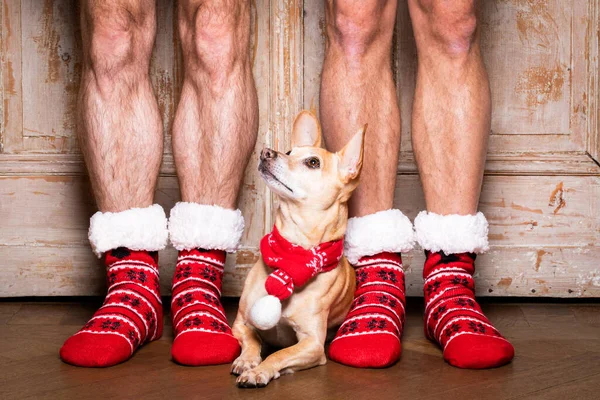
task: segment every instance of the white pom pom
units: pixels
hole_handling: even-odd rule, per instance
[[[250,320],[255,327],[261,330],[267,330],[276,326],[281,317],[282,306],[280,301],[276,296],[268,295],[261,298],[255,302],[250,311]]]

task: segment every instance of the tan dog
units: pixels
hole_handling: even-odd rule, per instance
[[[324,346],[329,330],[341,324],[351,305],[355,288],[355,278],[354,271],[345,258],[341,258],[338,266],[331,271],[318,274],[305,285],[295,290],[291,297],[283,301],[280,321],[273,329],[259,330],[253,320],[250,311],[254,304],[266,294],[265,279],[274,270],[265,265],[262,256],[248,274],[240,301],[238,314],[233,326],[233,334],[241,343],[242,353],[232,364],[232,373],[238,375],[237,384],[241,387],[262,387],[283,374],[326,364]],[[363,143],[366,126],[353,137],[339,153],[331,153],[321,147],[322,143],[321,130],[316,117],[308,111],[302,111],[295,120],[292,135],[292,152],[284,154],[268,149],[262,150],[259,170],[271,190],[279,196],[280,204],[276,217],[275,224],[281,235],[289,241],[306,249],[312,248],[322,243],[342,238],[346,229],[348,217],[347,202],[358,183],[363,156]],[[272,354],[262,361],[261,356],[261,341],[271,345],[285,348]]]

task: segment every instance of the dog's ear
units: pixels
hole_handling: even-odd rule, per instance
[[[296,118],[294,122],[291,141],[292,147],[308,146],[313,147],[321,147],[322,145],[321,127],[315,115],[311,111],[303,110]]]
[[[338,152],[337,154],[340,159],[339,170],[343,183],[347,183],[359,177],[363,162],[364,148],[364,139],[367,127],[366,123],[350,140],[343,149]]]

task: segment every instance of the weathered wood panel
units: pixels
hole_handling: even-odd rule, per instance
[[[487,160],[485,170],[486,175],[533,175],[598,176],[598,166],[587,153],[535,153],[513,154],[502,154],[490,155]],[[0,154],[0,176],[55,175],[65,175],[74,176],[86,174],[81,155],[43,154]],[[405,153],[398,166],[398,174],[416,174],[417,170],[412,154]],[[164,154],[161,170],[161,176],[175,176],[175,167],[172,155]],[[247,173],[255,172],[251,167]],[[265,136],[265,145],[268,136]]]
[[[570,74],[572,67],[571,55],[582,43],[577,42],[580,38],[577,29],[573,31],[573,22],[582,5],[587,2],[574,2],[573,7],[564,7],[564,2],[548,0],[542,1],[483,1],[482,44],[489,73],[493,76],[503,76],[502,80],[492,80],[493,106],[496,111],[493,120],[493,131],[497,134],[570,134],[571,96],[573,85]],[[577,75],[573,74],[574,79],[578,79]],[[511,74],[504,73],[513,70]],[[547,117],[555,114],[554,118]]]
[[[597,252],[592,248],[555,247],[517,248],[494,246],[487,254],[478,256],[476,278],[477,294],[483,296],[520,296],[535,297],[546,296],[567,298],[600,297],[600,269],[586,267],[597,262]],[[62,248],[42,247],[34,251],[29,247],[11,247],[1,246],[0,256],[6,265],[0,271],[0,296],[78,296],[103,295],[105,291],[105,278],[102,265],[93,255],[88,247],[66,247]],[[230,258],[227,264],[223,291],[225,296],[239,296],[245,277],[257,255],[252,251],[243,251]],[[407,270],[407,296],[422,296],[423,281],[421,276],[424,257],[422,252],[416,250],[404,256],[404,263]],[[177,254],[172,248],[160,252],[161,270],[161,294],[169,295],[172,276]]]
[[[491,152],[554,151],[584,151],[590,108],[596,104],[595,81],[598,46],[595,38],[597,9],[596,1],[576,1],[567,6],[557,0],[530,1],[526,0],[497,0],[483,3],[482,30],[484,54],[490,71],[495,113],[492,128]],[[73,0],[43,1],[25,0],[14,2],[4,0],[3,37],[6,73],[3,79],[6,90],[4,111],[13,118],[4,118],[5,149],[9,152],[76,152],[73,115],[80,69],[79,54],[80,50],[77,2]],[[284,1],[262,4],[254,8],[257,21],[260,9],[270,34],[265,35],[274,45],[271,76],[276,77],[273,92],[279,91],[284,97],[275,95],[273,103],[287,106],[289,110],[274,110],[274,120],[291,117],[299,104],[309,107],[318,105],[318,85],[323,53],[324,31],[323,6],[321,0],[306,0],[304,4],[304,29],[302,29],[302,2]],[[152,64],[152,77],[164,121],[168,153],[170,139],[168,133],[177,99],[181,70],[172,6],[169,2],[157,2],[159,16],[157,43]],[[394,62],[403,116],[403,141],[405,152],[410,150],[410,113],[416,66],[415,49],[406,2],[400,2]],[[285,133],[287,124],[273,126]],[[22,70],[15,71],[14,64],[23,66]],[[597,149],[594,141],[590,149]]]
[[[77,95],[81,70],[81,63],[76,54],[80,54],[80,35],[77,2],[62,2],[29,0],[21,2],[22,28],[22,79],[23,101],[23,151],[69,153],[77,150],[75,130]]]
[[[483,8],[481,17],[482,47],[486,65],[489,71],[493,102],[492,135],[489,154],[518,152],[586,151],[587,140],[590,108],[596,106],[597,46],[595,35],[597,31],[597,2],[580,0],[567,4],[558,0],[497,0],[482,2]],[[416,52],[407,2],[399,1],[393,63],[402,115],[402,153],[410,152],[410,131],[411,111],[416,75]],[[318,104],[318,86],[322,64],[324,43],[324,12],[321,0],[305,0],[305,52],[304,107]]]
[[[76,140],[74,117],[80,70],[81,46],[79,37],[78,4],[76,0],[35,1],[25,0],[16,2],[5,0],[2,5],[2,81],[3,115],[0,133],[0,185],[2,193],[0,203],[0,248],[9,254],[0,264],[18,266],[20,273],[3,286],[2,295],[20,295],[84,293],[69,275],[78,276],[87,288],[98,284],[99,262],[88,255],[87,226],[95,208]],[[165,165],[156,198],[168,211],[179,198],[178,188],[171,154],[170,131],[181,84],[182,72],[181,53],[176,31],[176,21],[173,2],[157,2],[157,38],[150,69],[151,77],[164,123],[165,143]],[[252,1],[252,28],[251,51],[260,111],[258,140],[256,150],[275,142],[271,109],[270,74],[279,68],[269,57],[274,34],[271,30],[270,2],[266,0]],[[258,156],[254,154],[248,168],[239,202],[246,219],[244,245],[255,247],[265,230],[269,200],[264,183],[256,174]],[[25,276],[34,283],[36,274],[47,277],[42,270],[44,265],[54,265],[58,271],[56,276],[65,275],[63,287],[49,281],[47,288],[26,290],[21,277]],[[13,255],[31,253],[30,259],[14,263]],[[297,90],[288,87],[281,97]],[[230,267],[235,266],[235,258],[231,258]],[[11,165],[17,168],[11,172],[7,170]],[[245,252],[239,255],[243,261]]]
[[[598,127],[598,1],[518,0],[484,1],[482,25],[484,55],[489,69],[495,110],[481,208],[490,219],[491,252],[478,258],[478,292],[483,295],[600,297],[600,246],[600,169],[593,159],[600,154]],[[74,111],[80,68],[78,5],[77,0],[3,0],[0,10],[0,112],[0,296],[101,294],[104,289],[103,265],[92,255],[87,242],[88,219],[95,209],[75,138]],[[260,118],[257,151],[266,145],[287,151],[291,122],[300,108],[318,109],[319,80],[324,52],[325,30],[322,0],[257,0],[252,2],[252,60],[259,98]],[[158,21],[157,38],[150,73],[164,123],[165,152],[156,199],[168,210],[179,198],[170,146],[170,131],[183,73],[172,2],[157,2]],[[393,53],[393,66],[403,121],[402,148],[395,204],[412,217],[425,207],[410,144],[410,117],[416,70],[416,51],[406,1],[399,2]],[[228,259],[224,293],[238,296],[248,269],[256,261],[258,240],[271,226],[274,200],[256,173],[256,151],[246,173],[240,205],[247,222],[242,251]],[[421,295],[422,251],[416,250],[406,255],[408,294]],[[175,258],[174,250],[161,251],[162,290],[168,294]]]
[[[2,81],[3,121],[0,133],[0,153],[10,149],[19,149],[22,145],[23,126],[22,122],[23,108],[23,94],[21,84],[21,58],[22,54],[21,41],[21,2],[4,0],[2,4],[2,42],[1,46],[2,52],[1,57]]]
[[[480,208],[489,218],[491,252],[478,258],[477,279],[479,293],[492,296],[505,295],[578,297],[600,297],[600,271],[597,261],[600,238],[600,178],[569,176],[488,176],[485,181]],[[0,179],[0,215],[4,216],[0,244],[0,259],[3,265],[0,269],[0,296],[37,295],[67,295],[100,294],[104,288],[103,268],[91,252],[85,239],[89,215],[94,211],[92,203],[81,200],[90,191],[86,177],[43,177],[13,177]],[[246,273],[257,259],[256,241],[246,236],[241,251],[229,257],[224,292],[228,295],[239,295]],[[398,177],[395,202],[412,218],[423,208],[423,197],[417,175]],[[416,249],[404,257],[408,272],[407,286],[409,295],[421,295],[423,255],[422,250]],[[156,201],[168,209],[179,199],[176,177],[160,178]],[[160,254],[163,294],[168,293],[176,256],[174,249],[167,249]]]

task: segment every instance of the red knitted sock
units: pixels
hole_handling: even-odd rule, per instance
[[[357,287],[354,300],[349,313],[337,333],[329,348],[329,355],[332,360],[347,365],[355,367],[368,367],[379,368],[391,365],[399,359],[401,352],[401,338],[405,316],[405,281],[400,254],[390,253],[380,253],[374,256],[362,257],[354,266],[356,271]]]
[[[172,306],[171,310],[172,314],[175,337],[171,352],[174,361],[180,364],[193,366],[223,364],[232,362],[240,353],[240,345],[233,335],[226,319],[225,313],[220,301],[221,289],[226,253],[220,250],[210,250],[194,249],[180,251],[173,281]]]
[[[128,360],[141,345],[159,338],[162,334],[162,309],[159,291],[158,252],[134,251],[122,247],[110,251],[105,254],[108,278],[108,292],[103,305],[82,329],[66,341],[60,350],[60,356],[63,361],[74,365],[86,367],[108,367]]]
[[[442,347],[445,360],[456,367],[479,369],[497,367],[510,362],[514,356],[514,348],[491,324],[485,316],[475,299],[473,278],[475,254],[469,253],[453,254],[447,255],[442,252],[434,253],[426,251],[426,259],[423,275],[425,282],[425,333],[428,338],[436,342]]]

